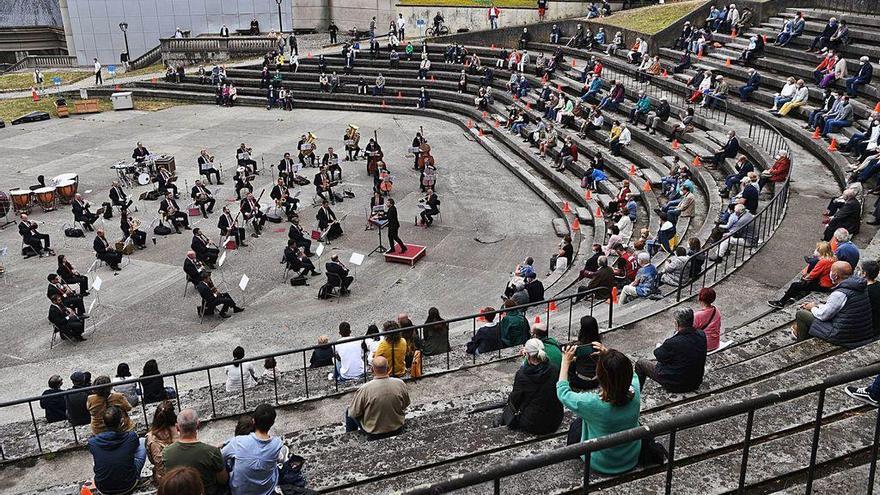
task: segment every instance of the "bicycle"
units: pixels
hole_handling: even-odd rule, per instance
[[[426,36],[430,37],[448,35],[449,33],[449,28],[445,25],[441,24],[439,28],[435,30],[435,27],[431,27],[427,28],[426,32]]]

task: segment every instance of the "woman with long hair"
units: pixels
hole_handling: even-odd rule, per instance
[[[776,308],[781,308],[813,291],[822,292],[830,292],[834,285],[830,278],[831,267],[836,260],[833,250],[829,242],[820,241],[816,245],[816,249],[813,256],[807,266],[802,270],[800,280],[791,283],[780,299],[768,301],[769,305]]]
[[[170,470],[166,475],[162,477],[162,481],[158,485],[158,495],[204,495],[204,486],[198,471],[190,467],[181,467]]]
[[[442,354],[448,352],[451,348],[449,341],[449,326],[440,315],[439,311],[435,306],[428,309],[428,314],[423,329],[423,335],[424,335],[422,352],[426,355],[433,355]]]
[[[178,434],[176,426],[177,422],[177,415],[175,411],[173,402],[169,400],[165,400],[158,405],[155,411],[153,421],[146,436],[146,446],[148,457],[153,466],[153,482],[157,484],[160,482],[165,474],[165,469],[163,457],[163,449],[177,440]]]
[[[640,389],[638,377],[634,372],[632,363],[628,357],[619,351],[605,348],[602,344],[596,343],[595,347],[599,354],[596,369],[596,375],[599,385],[598,392],[576,392],[571,389],[569,381],[569,370],[575,359],[576,346],[565,347],[557,387],[557,394],[562,405],[574,412],[578,418],[571,426],[568,436],[569,444],[596,438],[637,427],[639,423],[640,401]],[[618,474],[634,468],[638,462],[642,442],[636,440],[592,453],[590,459],[590,469],[603,474]]]
[[[162,377],[150,378],[145,378],[161,374],[160,373],[156,359],[150,359],[144,364],[141,383],[143,401],[146,404],[158,402],[171,398],[168,393],[164,385],[164,380]]]
[[[406,364],[407,342],[402,336],[400,331],[385,335],[374,352],[373,357],[382,356],[386,358],[389,367],[390,375],[396,377],[403,377],[406,373]],[[399,329],[398,323],[390,319],[383,324],[383,333]]]
[[[258,381],[258,377],[253,362],[248,362],[231,364],[225,367],[226,379],[225,390],[229,393],[238,393],[242,391],[242,388],[249,388],[255,385]],[[233,351],[233,360],[242,360],[245,356],[245,351],[241,346],[237,346]]]
[[[106,385],[93,391],[91,395],[88,395],[86,405],[91,417],[91,428],[94,435],[107,431],[103,418],[106,409],[111,406],[116,406],[122,411],[122,420],[121,431],[130,431],[134,429],[134,424],[130,419],[128,413],[132,408],[125,397],[122,393],[112,391],[111,380],[108,376],[98,376],[91,384],[95,386]]]
[[[580,319],[580,326],[577,340],[572,344],[577,346],[575,353],[574,371],[569,376],[569,381],[572,387],[581,390],[588,390],[595,389],[598,385],[598,381],[596,377],[596,368],[599,355],[594,347],[594,343],[601,343],[601,336],[599,332],[598,322],[594,317],[587,315]]]

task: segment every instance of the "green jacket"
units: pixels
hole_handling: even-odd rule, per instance
[[[523,314],[517,310],[506,314],[500,323],[500,338],[505,347],[518,345],[522,345],[528,340],[530,328],[528,323]]]
[[[549,336],[540,339],[543,343],[545,347],[545,352],[550,363],[554,364],[557,368],[561,368],[562,354],[561,347],[557,340]]]

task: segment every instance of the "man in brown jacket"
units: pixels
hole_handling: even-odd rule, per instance
[[[405,420],[405,410],[411,404],[406,385],[402,380],[389,376],[388,363],[383,356],[375,356],[372,363],[373,380],[359,388],[345,414],[345,427],[347,432],[359,430],[363,431],[372,438],[379,438],[392,436],[402,432]]]

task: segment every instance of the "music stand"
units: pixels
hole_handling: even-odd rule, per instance
[[[387,225],[388,221],[386,220],[378,220],[376,221],[371,221],[371,223],[377,227],[378,237],[378,246],[371,251],[367,256],[371,256],[375,253],[385,254],[388,250],[384,247],[382,234],[383,230]]]

